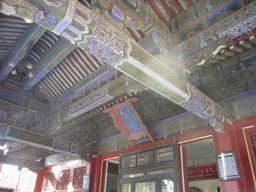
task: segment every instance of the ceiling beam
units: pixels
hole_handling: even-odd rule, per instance
[[[27,91],[28,91],[38,82],[42,79],[59,63],[72,51],[77,47],[69,42],[71,41],[65,40],[67,39],[60,38],[54,46],[41,57],[41,59],[37,62],[36,67],[33,67],[31,71],[31,72],[34,76],[31,78],[30,78],[24,83],[23,88],[24,89]]]
[[[19,93],[7,88],[0,86],[0,99],[3,99],[17,105],[24,107],[24,109],[29,109],[35,112],[39,112],[43,114],[46,114],[48,111],[49,106],[46,104],[31,98],[25,95]],[[2,105],[1,107],[3,107]]]
[[[12,120],[12,115],[19,112],[20,111],[25,111],[27,108],[13,103],[5,100],[1,98],[0,99],[1,106],[0,111],[0,122],[8,124],[13,124],[14,122],[13,118]]]
[[[253,2],[231,14],[227,16],[223,19],[208,27],[205,27],[205,29],[194,35],[182,42],[175,46],[173,51],[175,56],[181,59],[185,58],[190,55],[208,46],[222,38],[229,35],[233,39],[248,32],[256,27],[255,21],[256,17],[256,13],[255,2]],[[209,52],[206,56],[211,55],[212,52]],[[202,58],[199,58],[199,63]],[[191,26],[192,24],[194,22],[191,22]]]
[[[33,46],[36,43],[46,30],[45,28],[40,26],[40,25],[34,23],[30,25],[30,26],[23,35],[18,41],[15,46],[4,59],[4,63],[2,65],[3,67],[1,71],[0,72],[0,84],[3,80],[7,79],[6,78],[13,69],[14,69],[24,56],[26,56],[29,51]]]
[[[32,146],[49,150],[55,152],[72,154],[76,154],[79,152],[83,153],[83,151],[83,150],[79,149],[81,148],[78,144],[65,140],[56,138],[52,138],[45,135],[30,131],[23,129],[10,125],[4,123],[0,123],[0,139],[15,141],[26,144]],[[84,151],[84,153],[86,153],[86,151]]]
[[[26,167],[32,171],[35,171],[36,172],[38,168],[43,168],[44,166],[44,161],[36,162],[36,161],[24,159],[18,158],[13,157],[5,155],[6,156],[0,156],[0,163],[4,164],[8,164],[13,165],[20,167]]]
[[[167,66],[158,60],[133,41],[126,29],[116,21],[112,19],[107,11],[100,12],[98,9],[91,10],[81,4],[77,6],[77,1],[68,1],[70,2],[58,9],[52,14],[54,22],[50,25],[44,21],[48,15],[42,16],[41,20],[33,20],[40,23],[45,27],[67,38],[71,41],[97,58],[105,62],[145,85],[165,97],[194,114],[204,119],[208,120],[218,133],[224,132],[223,123],[230,122],[228,112],[222,107],[186,81],[179,81],[178,75]],[[158,26],[162,23],[153,23],[151,26],[162,43],[165,38],[170,36],[167,28],[160,26],[166,26],[165,24]],[[256,2],[253,2],[246,6],[247,9],[256,7]],[[146,20],[141,21],[135,19],[137,24],[142,24]],[[30,13],[37,15],[40,13],[35,10]],[[227,34],[231,33],[228,27],[225,32]],[[146,9],[144,13],[153,15]],[[256,14],[249,19],[255,20]],[[240,21],[241,26],[245,25],[244,21]],[[19,6],[17,3],[9,6]],[[46,6],[50,7],[54,5],[49,4]],[[121,12],[120,17],[125,14]],[[58,21],[55,19],[58,14]],[[253,27],[253,22],[249,25]],[[65,21],[65,28],[63,25]],[[238,12],[233,13],[237,14]],[[174,63],[169,64],[173,65]]]
[[[111,75],[107,74],[103,80],[101,79],[84,88],[79,95],[85,95],[75,102],[77,98],[77,94],[67,100],[72,101],[67,103],[65,101],[58,106],[56,111],[56,105],[51,111],[49,117],[47,121],[48,125],[47,134],[52,135],[53,131],[55,136],[56,132],[62,132],[70,129],[68,125],[72,125],[74,122],[78,122],[86,118],[90,118],[90,115],[94,114],[97,111],[101,111],[113,102],[120,102],[117,100],[115,101],[113,100],[122,95],[127,98],[126,94],[127,95],[135,93],[144,91],[147,87],[145,86],[124,75],[123,75],[118,78],[116,78],[109,83],[104,86],[100,87],[88,94],[84,94],[89,90],[93,90],[92,87],[99,86],[104,79],[106,82],[112,78],[115,73]],[[59,123],[63,125],[56,130],[55,125]],[[123,100],[125,98],[118,98]],[[68,113],[64,112],[68,110]]]

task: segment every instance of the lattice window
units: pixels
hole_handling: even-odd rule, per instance
[[[73,188],[75,189],[79,189],[83,187],[83,175],[87,174],[86,173],[86,167],[78,167],[80,168],[76,168],[74,169],[73,182]]]
[[[58,178],[57,183],[56,190],[67,190],[68,185],[70,181],[70,170],[64,170],[60,172],[59,175],[59,180]]]
[[[46,174],[45,172],[45,176],[43,184],[43,191],[53,191],[54,189],[54,188],[56,181],[55,175],[51,172],[47,172]]]

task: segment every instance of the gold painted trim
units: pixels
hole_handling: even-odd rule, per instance
[[[249,149],[247,140],[245,132],[245,129],[252,128],[255,126],[250,126],[242,128],[243,132],[243,134],[245,141],[247,151],[249,159],[249,161],[252,173],[254,184],[256,190],[256,180],[254,171],[251,159],[251,157]]]
[[[180,142],[178,142],[179,145],[190,142],[202,139],[206,139],[207,138],[212,137],[212,135],[208,135],[200,137],[199,137],[192,139]]]
[[[100,174],[100,184],[99,191],[101,192],[102,180],[103,179],[102,176],[103,176],[102,172],[103,166],[103,162],[106,161],[111,160],[116,158],[120,158],[120,156],[115,156],[117,157],[106,158],[108,159],[102,159],[101,167]]]
[[[241,129],[245,130],[243,129],[253,128],[254,126],[252,124],[251,126],[244,127]]]

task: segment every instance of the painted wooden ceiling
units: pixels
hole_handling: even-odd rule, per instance
[[[123,75],[84,50],[66,43],[64,39],[47,30],[42,30],[39,37],[29,47],[23,58],[2,81],[2,87],[22,93],[50,107],[46,114],[41,115],[34,109],[22,109],[12,114],[10,118],[13,125],[24,129],[69,141],[74,141],[82,145],[88,144],[107,137],[114,136],[120,133],[114,126],[112,118],[107,114],[102,114],[102,108],[111,106],[129,97],[138,97],[139,101],[133,105],[145,123],[149,128],[160,121],[185,112],[184,109],[156,93],[150,90],[127,93],[118,90]],[[196,60],[188,65],[181,62],[182,66],[174,67],[181,80],[185,79],[215,101],[220,100],[256,89],[256,61],[255,40],[251,37],[256,35],[255,29],[250,29],[245,33],[231,39],[225,48],[218,51],[215,57],[207,60],[207,65],[198,65],[194,67],[200,60]],[[201,24],[186,28],[182,22],[182,18],[187,18],[196,24],[201,13],[190,18],[193,9],[203,1],[189,0],[147,0],[148,4],[155,12],[161,20],[167,24],[175,38],[175,46],[186,41],[203,30]],[[66,115],[59,124],[54,121],[63,115],[68,105],[86,97],[87,91],[81,92],[84,87],[79,85],[88,80],[88,82],[98,83],[98,87],[92,87],[93,91],[98,90],[104,86],[114,85],[112,89],[116,89],[115,95],[103,105],[91,109],[74,117]],[[0,14],[0,71],[3,70],[3,64],[7,58],[9,53],[14,50],[18,42],[34,24],[29,24],[17,17]],[[21,157],[35,160],[54,153],[47,150],[39,154],[36,148],[15,142],[8,141],[12,149],[8,154],[14,158]],[[144,33],[132,27],[127,27],[135,42],[139,42],[145,37]],[[49,73],[42,73],[41,63],[49,62],[50,58],[54,64]],[[223,7],[223,10],[229,10],[226,16],[236,11],[243,6],[234,2],[231,7]],[[55,56],[56,51],[64,44],[67,51]],[[105,79],[101,70],[106,67],[104,74],[115,74]],[[40,79],[34,83],[31,79],[40,73]],[[85,5],[90,6],[89,1],[80,1]],[[217,6],[216,1],[211,1],[211,5]],[[45,115],[49,117],[47,123]],[[244,2],[244,6],[250,2]],[[169,49],[173,52],[173,46]],[[29,152],[32,156],[26,156]],[[56,57],[51,58],[52,54]]]

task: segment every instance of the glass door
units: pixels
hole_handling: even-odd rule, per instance
[[[165,179],[161,180],[161,192],[174,192],[174,181],[170,179]]]
[[[135,183],[135,192],[153,192],[157,191],[154,189],[156,188],[155,185],[155,181],[152,181],[148,182],[141,182]]]
[[[119,188],[121,192],[178,192],[178,174],[177,170],[176,145],[172,143],[171,145],[170,143],[150,148],[136,151],[136,152],[121,154],[120,158],[119,171]]]

